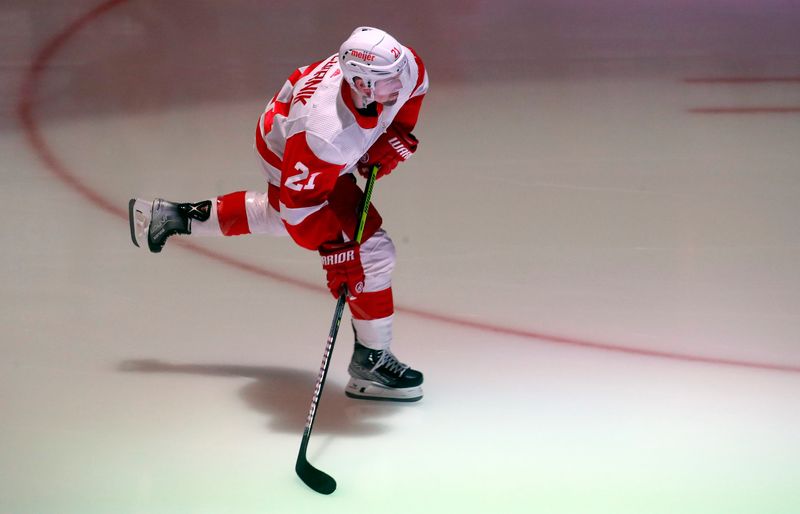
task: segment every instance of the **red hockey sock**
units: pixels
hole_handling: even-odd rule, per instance
[[[351,313],[354,319],[369,320],[384,318],[393,315],[393,301],[392,288],[390,288],[375,292],[366,292],[361,294],[354,300],[348,302],[350,307]]]
[[[238,235],[249,234],[250,232],[245,205],[245,190],[217,197],[217,214],[220,229],[225,236],[234,236]]]

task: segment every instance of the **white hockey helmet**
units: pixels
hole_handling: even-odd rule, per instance
[[[355,84],[355,77],[361,78],[367,87],[374,90],[376,81],[397,78],[404,86],[409,77],[408,62],[408,57],[404,47],[393,37],[382,30],[370,27],[358,27],[352,33],[348,39],[341,45],[339,53],[339,63],[345,80],[357,93],[361,94]],[[374,91],[369,95],[368,101],[374,100]]]

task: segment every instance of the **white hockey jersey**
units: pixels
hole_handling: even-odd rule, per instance
[[[377,104],[378,116],[366,116],[358,112],[353,104],[349,85],[343,83],[337,54],[319,62],[297,69],[268,104],[258,123],[255,136],[255,148],[262,161],[269,185],[269,202],[279,212],[288,232],[299,245],[315,250],[323,243],[337,240],[341,235],[342,227],[329,207],[327,199],[340,175],[353,172],[355,165],[392,123],[408,133],[416,124],[422,100],[428,88],[428,78],[422,61],[412,49],[406,47],[409,57],[410,80],[405,82],[394,105]]]

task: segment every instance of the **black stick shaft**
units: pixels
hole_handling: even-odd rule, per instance
[[[333,319],[322,360],[319,373],[314,392],[310,409],[308,414],[304,432],[304,438],[309,438],[312,430],[318,404],[325,384],[331,356],[343,314],[344,306],[346,302],[346,295],[344,294],[338,298]]]

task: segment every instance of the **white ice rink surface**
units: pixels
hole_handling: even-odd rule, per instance
[[[800,5],[790,2],[713,1],[700,8],[689,2],[611,2],[601,10],[590,2],[420,3],[394,18],[389,3],[339,8],[313,2],[300,22],[296,3],[117,1],[104,3],[9,2],[1,6],[0,203],[3,212],[0,359],[0,514],[401,513],[436,513],[795,514],[800,511],[800,41]],[[340,488],[329,498],[314,494],[292,471],[333,310],[316,256],[283,239],[260,237],[194,240],[195,248],[170,243],[154,256],[131,246],[124,211],[131,195],[191,201],[264,185],[251,147],[253,127],[266,101],[296,66],[330,55],[347,32],[359,24],[382,25],[425,57],[433,82],[418,126],[419,153],[376,186],[375,201],[397,246],[395,353],[425,373],[425,397],[419,404],[391,405],[350,400],[342,394],[353,337],[344,322],[309,448],[310,461],[336,478]]]

